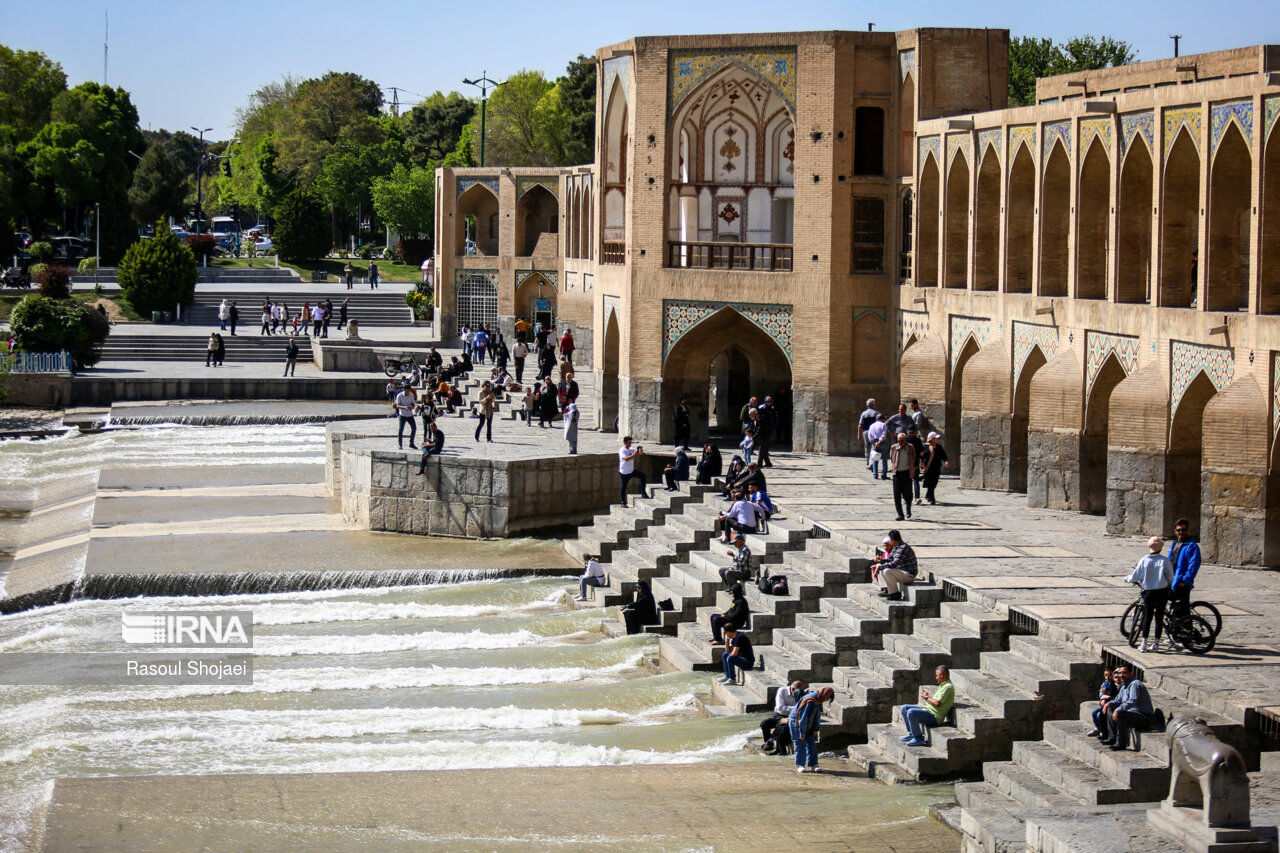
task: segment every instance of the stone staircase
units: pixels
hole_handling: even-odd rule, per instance
[[[102,359],[106,361],[178,361],[203,363],[207,353],[208,335],[112,334],[103,342]],[[235,337],[223,332],[223,339],[226,349],[225,364],[276,362],[283,368],[288,335],[258,336],[255,328],[253,334],[247,334],[243,325]],[[299,334],[300,362],[309,362],[311,357],[308,341]]]
[[[304,302],[314,305],[327,299],[333,300],[334,314],[329,333],[333,337],[341,302],[349,297],[348,319],[358,321],[361,327],[409,326],[412,322],[412,311],[405,305],[403,293],[360,290],[333,292],[308,291],[296,278],[280,277],[281,289],[277,293],[236,291],[209,287],[197,288],[192,304],[185,311],[184,322],[189,325],[218,326],[217,310],[223,298],[237,301],[240,314],[239,330],[248,334],[256,334],[260,326],[261,307],[265,298],[282,299],[289,307],[290,319],[299,312]],[[301,323],[298,334],[302,334]]]

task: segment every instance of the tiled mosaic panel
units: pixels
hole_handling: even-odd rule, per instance
[[[948,169],[953,161],[956,151],[962,151],[965,153],[967,162],[972,164],[973,160],[972,137],[970,133],[960,133],[948,134],[946,138]]]
[[[1009,126],[1008,164],[1010,171],[1018,153],[1019,146],[1026,145],[1034,161],[1037,148],[1037,139],[1038,133],[1035,125]]]
[[[1107,358],[1114,353],[1126,374],[1131,374],[1137,369],[1139,356],[1139,338],[1091,331],[1086,331],[1086,392],[1090,389]]]
[[[552,195],[558,198],[558,181],[556,177],[552,176],[521,176],[517,178],[516,187],[516,196],[517,200],[524,195],[524,193],[536,186],[541,186],[548,190]]]
[[[1054,326],[1017,321],[1013,321],[1013,384],[1016,389],[1022,371],[1033,348],[1038,346],[1047,360],[1051,360],[1056,357],[1058,350],[1058,328]]]
[[[978,159],[980,160],[984,156],[988,145],[993,147],[998,157],[1003,154],[1003,128],[993,128],[980,131],[978,135]]]
[[[906,343],[913,336],[918,340],[928,335],[930,327],[929,314],[925,311],[901,310],[898,313],[898,355],[902,354],[906,347]]]
[[[553,287],[558,289],[558,285],[557,281],[558,275],[557,271],[531,270],[517,271],[516,276],[516,289],[527,280],[535,275],[543,277]]]
[[[1231,381],[1234,375],[1234,352],[1229,348],[1204,345],[1175,340],[1170,343],[1171,373],[1171,413],[1176,411],[1180,401],[1197,374],[1203,371],[1218,391],[1222,391]]]
[[[1211,152],[1215,153],[1224,133],[1233,119],[1238,123],[1242,132],[1245,144],[1252,151],[1253,121],[1254,113],[1252,100],[1245,100],[1215,105],[1211,109]]]
[[[620,299],[618,296],[605,294],[602,298],[602,320],[607,327],[608,320],[611,313],[620,313]],[[619,316],[618,321],[621,325],[621,317]],[[584,289],[587,287],[584,281]]]
[[[1120,154],[1123,156],[1134,138],[1139,135],[1146,141],[1149,151],[1154,145],[1154,114],[1151,110],[1145,112],[1125,114],[1120,117],[1121,127],[1121,147]]]
[[[877,318],[883,323],[887,323],[887,312],[885,308],[881,306],[854,306],[852,310],[852,323],[855,324],[865,315],[869,314]]]
[[[1272,426],[1273,432],[1280,431],[1280,353],[1272,351],[1271,355],[1272,359],[1272,392],[1273,406],[1272,417],[1273,415]]]
[[[1264,140],[1268,138],[1271,131],[1275,125],[1278,117],[1280,117],[1280,96],[1275,96],[1264,99],[1264,131],[1263,136]]]
[[[1178,134],[1182,128],[1186,127],[1195,146],[1199,150],[1202,128],[1202,111],[1198,106],[1163,110],[1163,156],[1166,162]]]
[[[932,152],[939,169],[943,168],[941,149],[941,141],[939,137],[935,136],[923,137],[918,140],[920,168],[923,169],[927,154]]]
[[[1079,151],[1086,155],[1090,145],[1096,137],[1101,137],[1109,157],[1112,151],[1114,131],[1114,122],[1109,116],[1105,118],[1086,118],[1080,120],[1079,125],[1080,146]]]
[[[1065,153],[1070,156],[1072,152],[1071,137],[1071,124],[1069,120],[1045,123],[1043,130],[1043,156],[1046,163],[1056,141],[1061,141]]]
[[[982,318],[953,315],[950,318],[950,366],[954,369],[967,340],[971,337],[976,341],[980,349],[985,348],[988,344],[998,333],[999,324],[987,318]]]
[[[795,47],[770,47],[735,51],[692,49],[671,50],[668,55],[668,116],[672,115],[684,99],[705,80],[730,64],[740,65],[773,87],[783,99],[794,115],[796,100],[797,78],[797,51]]]
[[[457,196],[460,197],[467,189],[476,184],[482,184],[491,190],[496,198],[499,194],[499,182],[497,177],[485,177],[463,176],[457,178],[456,184]]]
[[[899,52],[901,80],[905,80],[909,74],[914,80],[916,68],[916,53],[915,49],[910,49]]]
[[[629,54],[604,60],[602,68],[604,73],[602,89],[605,99],[610,95],[615,80],[619,81],[622,92],[628,103],[631,103],[632,79],[632,58]]]
[[[793,334],[792,305],[781,305],[684,300],[663,300],[663,355],[664,359],[674,344],[699,323],[721,310],[726,308],[734,310],[758,326],[776,342],[790,361],[793,355]]]

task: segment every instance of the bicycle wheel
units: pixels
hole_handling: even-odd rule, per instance
[[[1205,620],[1212,630],[1215,638],[1220,633],[1222,626],[1222,618],[1216,606],[1206,601],[1195,601],[1190,604],[1192,614]]]
[[[1144,613],[1144,607],[1141,601],[1137,601],[1131,607],[1133,613],[1133,617],[1127,637],[1129,645],[1134,648],[1138,647],[1142,640],[1141,629]]]
[[[1197,615],[1190,615],[1175,626],[1171,623],[1170,627],[1174,628],[1177,634],[1175,638],[1185,649],[1193,654],[1202,655],[1211,651],[1216,642],[1216,636],[1209,622]]]
[[[1140,624],[1140,617],[1135,620],[1134,616],[1141,604],[1141,600],[1137,599],[1129,605],[1120,618],[1120,629],[1122,636],[1127,638],[1132,632],[1135,624]]]

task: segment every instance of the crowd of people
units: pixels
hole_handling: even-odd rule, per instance
[[[886,416],[876,409],[876,402],[873,398],[866,401],[866,408],[859,417],[858,438],[862,443],[867,467],[875,478],[892,481],[892,492],[898,521],[912,518],[912,505],[936,504],[936,489],[943,471],[950,469],[951,464],[938,432],[927,429],[928,421],[916,398],[900,403],[895,414]]]

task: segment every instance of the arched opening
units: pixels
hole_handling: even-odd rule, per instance
[[[855,384],[880,384],[886,381],[886,367],[889,359],[887,326],[879,316],[866,312],[851,327],[851,381]]]
[[[1067,296],[1070,196],[1070,159],[1060,140],[1053,145],[1045,169],[1040,204],[1041,246],[1039,274],[1040,278],[1039,292],[1041,296]]]
[[[854,176],[880,176],[884,174],[884,110],[879,107],[857,107],[855,113]]]
[[[534,274],[524,279],[517,289],[514,302],[515,316],[525,318],[534,323],[541,323],[544,328],[552,328],[556,326],[557,306],[557,289],[540,274]]]
[[[1134,139],[1124,157],[1119,182],[1119,203],[1117,213],[1118,238],[1117,251],[1117,301],[1128,303],[1145,303],[1151,300],[1151,248],[1152,230],[1153,166],[1150,152],[1139,134]]]
[[[912,189],[908,187],[902,192],[900,211],[900,249],[899,278],[901,282],[910,282],[913,277],[912,261],[913,255],[913,237],[914,195]]]
[[[578,208],[579,190],[575,187],[568,190],[568,199],[565,210],[565,257],[570,258],[577,258],[579,249],[579,235]]]
[[[1160,306],[1189,307],[1195,303],[1198,284],[1198,266],[1200,157],[1188,130],[1182,128],[1165,163],[1161,219],[1161,241]]]
[[[791,385],[791,367],[788,358],[775,341],[757,325],[733,309],[724,308],[686,332],[672,347],[664,362],[662,376],[662,412],[670,413],[681,395],[686,397],[693,421],[692,436],[706,434],[707,430],[734,436],[739,434],[738,412],[751,396],[763,398]],[[669,418],[663,417],[662,441],[671,441]],[[779,430],[784,436],[787,432],[784,426]]]
[[[555,255],[558,251],[558,236],[559,206],[556,196],[539,183],[526,191],[517,202],[515,215],[516,221],[515,241],[521,256],[537,256]]]
[[[898,116],[899,122],[899,136],[900,140],[899,153],[900,160],[899,173],[901,177],[910,178],[913,174],[913,159],[915,151],[914,133],[915,113],[915,84],[913,75],[909,74],[903,79],[900,91]]]
[[[1249,247],[1252,157],[1237,124],[1229,121],[1212,161],[1209,194],[1208,242],[1206,277],[1205,309],[1216,311],[1248,310],[1250,269]]]
[[[1085,425],[1080,444],[1080,512],[1102,514],[1106,512],[1109,407],[1112,391],[1126,376],[1125,370],[1112,352],[1099,371],[1088,393],[1084,421]]]
[[[460,255],[497,255],[499,250],[499,235],[497,226],[498,198],[489,187],[481,183],[474,183],[464,191],[457,201],[457,230],[455,240]]]
[[[950,167],[947,181],[945,226],[946,230],[944,252],[945,288],[963,288],[967,286],[969,206],[969,193],[970,171],[967,159],[963,151],[958,151]]]
[[[940,181],[939,169],[936,161],[930,152],[926,157],[921,170],[919,197],[920,202],[917,213],[919,239],[915,247],[916,285],[930,287],[938,285],[938,251],[939,247],[938,232]]]
[[[1001,165],[994,146],[988,146],[983,153],[977,179],[974,215],[975,238],[974,251],[974,279],[973,286],[975,290],[996,290],[998,285]]]
[[[1009,490],[1016,492],[1027,492],[1030,397],[1032,380],[1036,372],[1048,362],[1039,346],[1034,346],[1028,354],[1014,390],[1011,423],[1009,454]]]
[[[964,470],[962,460],[962,442],[963,380],[965,367],[971,358],[981,350],[973,338],[969,337],[964,344],[951,372],[950,389],[947,398],[945,420],[945,444],[952,462],[953,470],[960,471]]]
[[[617,431],[619,403],[620,334],[618,320],[615,311],[608,311],[604,341],[603,363],[600,387],[600,429],[607,431]]]
[[[602,194],[603,209],[602,222],[602,262],[608,264],[623,264],[625,256],[626,183],[628,148],[628,107],[620,79],[615,79],[606,106],[602,152],[603,157]]]
[[[1020,145],[1010,171],[1006,220],[1007,224],[1005,247],[1005,291],[1012,293],[1030,293],[1032,288],[1034,243],[1036,170],[1032,155],[1026,145]]]
[[[1173,415],[1170,429],[1169,450],[1166,462],[1166,479],[1165,513],[1166,529],[1171,529],[1173,521],[1184,516],[1189,520],[1193,536],[1199,535],[1202,500],[1201,474],[1203,443],[1203,424],[1205,407],[1216,392],[1216,387],[1201,370],[1185,391]]]
[[[1109,246],[1109,218],[1111,205],[1110,186],[1110,160],[1101,136],[1095,136],[1087,152],[1081,169],[1077,197],[1077,232],[1076,297],[1086,299],[1106,299]]]
[[[1263,313],[1280,313],[1280,133],[1273,130],[1265,147],[1262,177],[1260,226],[1262,234],[1260,254],[1260,302],[1259,311]]]
[[[498,310],[497,288],[490,275],[479,273],[468,273],[459,281],[456,292],[457,322],[459,330],[465,325],[474,330],[486,324],[491,328],[497,328]]]
[[[578,234],[577,238],[578,244],[576,258],[589,258],[591,238],[589,214],[590,206],[590,191],[584,188],[579,191],[577,212]]]

